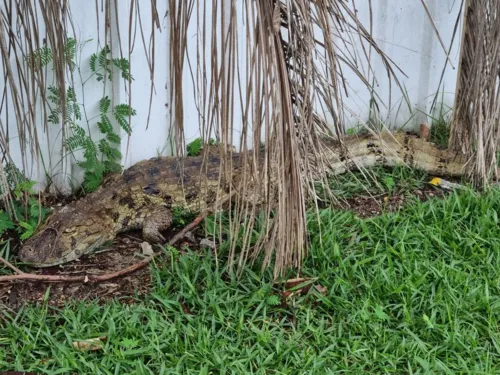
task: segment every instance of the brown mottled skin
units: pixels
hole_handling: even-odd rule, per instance
[[[179,160],[169,157],[161,157],[139,162],[119,175],[113,176],[95,192],[54,212],[33,237],[26,241],[19,253],[20,260],[36,267],[46,267],[69,262],[93,251],[102,244],[113,240],[118,233],[134,229],[142,229],[144,239],[153,243],[160,243],[166,241],[160,233],[172,224],[171,207],[180,206],[197,212],[226,195],[228,191],[219,187],[220,157],[210,155],[184,158],[182,174]],[[440,150],[430,143],[405,133],[383,133],[376,137],[369,135],[346,137],[345,148],[339,147],[339,142],[325,141],[321,156],[323,163],[315,167],[319,176],[319,168],[327,168],[329,174],[340,174],[350,169],[380,165],[394,166],[404,164],[422,169],[430,174],[455,176],[464,174],[465,159],[445,150]],[[232,174],[227,182],[220,185],[227,186],[229,182],[235,183],[241,169],[238,156],[234,154]],[[260,193],[250,192],[255,198],[259,199]],[[272,169],[269,176],[273,179]]]
[[[205,157],[188,157],[183,160],[183,170],[178,159],[170,157],[159,157],[139,162],[122,173],[111,177],[96,191],[55,211],[33,236],[24,243],[19,253],[19,259],[36,267],[47,267],[69,262],[93,251],[98,247],[114,239],[118,233],[142,228],[143,239],[152,243],[161,243],[165,241],[160,232],[168,228],[172,223],[171,207],[182,207],[198,212],[214,202],[218,195],[226,194],[219,187],[219,171],[220,157],[209,155]],[[238,162],[237,155],[234,155],[234,164]]]

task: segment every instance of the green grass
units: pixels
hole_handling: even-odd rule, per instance
[[[481,195],[468,191],[447,198],[413,205],[401,211],[362,221],[349,213],[325,209],[320,212],[319,221],[310,214],[311,251],[304,267],[304,276],[319,277],[317,282],[328,289],[327,296],[313,294],[292,299],[285,308],[275,305],[276,299],[270,297],[278,292],[271,282],[269,274],[262,276],[248,267],[239,282],[228,277],[223,269],[217,269],[215,259],[207,254],[171,254],[177,262],[152,266],[154,285],[152,294],[130,306],[121,305],[118,301],[100,307],[97,303],[75,303],[57,311],[44,305],[27,307],[16,313],[3,311],[0,323],[0,369],[35,371],[46,374],[78,373],[85,374],[500,374],[500,231],[498,215],[500,208],[500,191],[492,191]],[[103,351],[82,353],[71,348],[72,341],[100,336],[108,337]],[[183,301],[194,315],[184,313],[179,301]]]
[[[450,134],[450,123],[452,108],[451,108],[444,104],[444,102],[440,102],[438,110],[434,116],[427,114],[432,120],[430,132],[430,141],[441,147],[445,148],[448,146],[448,142]]]
[[[444,117],[440,116],[439,118],[433,119],[430,134],[430,141],[443,148],[447,147],[450,134],[450,129],[448,121]]]

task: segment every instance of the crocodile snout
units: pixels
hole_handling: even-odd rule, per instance
[[[25,242],[18,254],[18,256],[22,262],[28,263],[38,267],[51,266],[56,261],[60,259],[61,251],[60,246],[58,246],[58,238],[57,231],[52,228],[47,228],[36,234]]]

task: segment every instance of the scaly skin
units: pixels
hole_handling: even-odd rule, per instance
[[[36,267],[47,267],[69,262],[93,251],[101,245],[114,239],[118,233],[136,229],[142,229],[144,239],[153,243],[160,243],[165,241],[160,232],[168,228],[172,222],[171,208],[176,206],[196,211],[201,210],[227,195],[227,189],[219,187],[219,156],[185,157],[182,172],[178,160],[169,156],[142,161],[105,182],[97,191],[54,212],[33,237],[27,240],[19,253],[19,259]],[[431,174],[445,176],[458,176],[464,174],[465,159],[414,136],[402,133],[383,133],[376,137],[369,135],[351,136],[344,139],[344,147],[334,140],[324,141],[321,153],[322,163],[317,163],[312,174],[320,175],[326,167],[326,173],[333,175],[357,168],[368,168],[378,165],[392,166],[405,164],[411,167],[422,169]],[[241,171],[238,156],[234,154],[232,174],[223,186],[227,186],[229,182],[235,184]],[[248,194],[259,200],[259,194],[250,187]],[[271,167],[271,181],[273,175]]]
[[[172,222],[171,207],[182,207],[189,210],[200,211],[215,201],[218,194],[224,196],[225,192],[219,189],[219,169],[220,157],[208,156],[204,163],[201,157],[187,157],[184,161],[183,178],[178,160],[170,157],[159,157],[137,163],[122,174],[114,176],[104,183],[97,191],[54,212],[33,236],[25,242],[19,253],[19,259],[36,267],[47,267],[69,262],[93,251],[101,245],[114,239],[118,233],[142,228],[143,239],[152,243],[160,243],[165,241],[160,232],[168,228]]]

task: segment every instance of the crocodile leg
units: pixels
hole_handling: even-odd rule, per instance
[[[154,244],[161,243],[165,243],[165,238],[161,235],[160,231],[168,229],[171,225],[173,221],[172,214],[170,210],[165,207],[160,207],[158,206],[145,217],[142,230],[143,238],[144,240]]]

